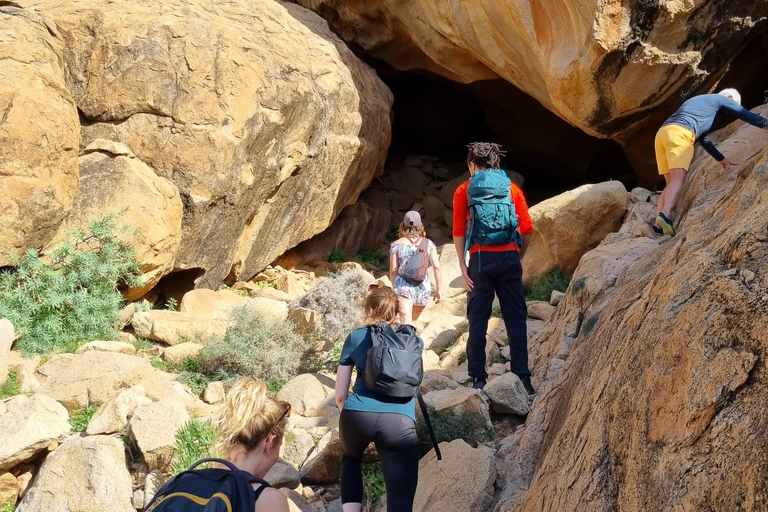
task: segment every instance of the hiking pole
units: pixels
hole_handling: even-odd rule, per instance
[[[424,401],[420,391],[417,391],[417,397],[422,413],[431,441],[436,453],[437,461],[442,460],[441,454],[435,434],[431,424],[426,405]]]

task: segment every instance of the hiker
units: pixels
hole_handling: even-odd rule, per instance
[[[675,235],[671,214],[681,194],[688,170],[694,155],[694,144],[698,141],[707,152],[727,170],[738,164],[724,157],[710,140],[707,135],[721,113],[728,113],[748,123],[761,128],[768,128],[768,120],[761,116],[753,113],[741,106],[741,97],[737,90],[729,88],[716,93],[696,96],[684,102],[680,108],[662,125],[655,137],[655,149],[658,171],[665,178],[665,186],[658,201],[656,222],[653,229],[656,234]]]
[[[372,347],[372,332],[376,326],[394,326],[398,315],[398,298],[390,287],[378,287],[370,293],[365,302],[366,326],[354,330],[345,340],[337,369],[335,392],[336,403],[341,412],[339,423],[340,439],[343,452],[340,487],[343,512],[360,512],[364,491],[361,465],[363,454],[370,442],[374,442],[380,458],[387,494],[387,511],[392,512],[411,512],[417,485],[419,457],[419,442],[415,430],[415,398],[396,398],[373,392],[366,386],[365,377],[368,350]],[[419,358],[423,349],[423,341],[415,335],[415,330],[410,326],[398,326],[409,330],[416,339]],[[350,395],[349,390],[353,368],[357,369],[358,375]]]
[[[469,324],[469,335],[467,346],[468,373],[475,389],[483,389],[487,380],[485,347],[487,329],[495,294],[498,298],[509,341],[512,371],[518,376],[529,394],[534,394],[528,365],[526,305],[522,282],[522,268],[521,261],[533,233],[533,227],[522,191],[500,169],[501,147],[494,143],[474,143],[469,145],[467,161],[471,178],[459,186],[453,195],[453,235],[460,268],[468,291],[467,313]],[[499,217],[499,212],[506,213],[510,218]],[[470,255],[468,266],[465,261],[467,251]]]
[[[429,264],[433,267],[436,280],[434,294],[434,302],[439,303],[441,299],[441,272],[435,244],[426,237],[426,233],[419,213],[415,211],[410,211],[405,214],[404,219],[399,228],[399,239],[393,242],[390,249],[390,279],[393,284],[395,294],[398,296],[398,306],[401,324],[415,324],[424,309],[428,304],[432,290],[427,271]],[[409,275],[408,269],[414,267],[415,275]]]
[[[240,378],[227,394],[225,402],[214,423],[218,430],[217,440],[226,460],[211,459],[221,463],[220,467],[183,472],[167,482],[147,506],[146,512],[205,511],[229,510],[235,512],[289,512],[287,497],[262,479],[277,461],[290,414],[290,404],[278,401],[268,396],[265,384],[249,378]]]

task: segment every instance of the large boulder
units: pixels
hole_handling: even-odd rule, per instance
[[[535,401],[524,428],[509,439],[500,451],[502,499],[497,511],[549,511],[547,504],[556,503],[559,509],[617,510],[641,508],[647,510],[758,510],[768,490],[765,474],[768,464],[762,455],[768,427],[764,406],[768,392],[768,369],[760,362],[768,349],[766,321],[768,275],[761,271],[768,256],[765,240],[765,222],[768,212],[768,132],[737,124],[735,132],[718,146],[730,158],[743,163],[737,170],[724,173],[718,163],[702,153],[694,160],[678,207],[677,236],[646,250],[637,246],[643,239],[617,234],[595,250],[603,252],[602,264],[586,254],[568,291],[536,343],[552,355],[564,334],[576,337],[568,359],[548,363],[553,382]],[[594,271],[588,275],[582,272],[589,265]]]
[[[173,269],[177,251],[181,242],[181,233],[183,206],[177,187],[169,180],[159,176],[150,168],[136,157],[125,145],[102,139],[97,139],[85,148],[79,159],[80,182],[71,213],[62,224],[53,243],[62,240],[68,231],[80,227],[85,227],[90,220],[99,219],[112,212],[124,212],[118,220],[132,227],[141,230],[138,236],[132,236],[129,241],[142,268],[141,284],[126,291],[125,296],[127,300],[136,300],[154,286],[162,277]]]
[[[414,500],[414,510],[426,512],[468,512],[492,510],[494,499],[494,484],[497,474],[493,453],[488,449],[472,447],[461,439],[446,443],[441,443],[439,447],[442,455],[442,461],[437,460],[433,450],[419,461],[419,481]]]
[[[227,321],[222,319],[198,318],[181,312],[161,310],[153,310],[134,313],[131,322],[136,334],[147,339],[158,341],[173,346],[183,342],[192,340],[203,341],[213,338],[223,336],[227,328]]]
[[[49,20],[7,2],[0,5],[0,82],[0,205],[0,267],[12,264],[12,253],[21,253],[28,248],[41,249],[54,235],[59,225],[71,210],[78,184],[77,158],[80,128],[76,106],[65,79],[64,42],[57,27]]]
[[[128,425],[128,422],[132,416],[134,411],[138,406],[151,404],[152,402],[146,395],[146,391],[143,385],[138,384],[130,388],[122,390],[113,398],[104,403],[93,415],[86,429],[87,435],[110,434],[115,433],[120,431]]]
[[[293,412],[305,416],[321,416],[330,414],[337,415],[338,411],[335,402],[335,380],[330,376],[318,373],[308,373],[299,375],[286,383],[276,395],[277,399],[291,404]]]
[[[593,185],[584,185],[544,201],[530,208],[530,213],[534,228],[534,233],[523,259],[523,281],[526,286],[536,277],[545,274],[555,268],[560,268],[565,274],[571,274],[577,266],[582,255],[599,244],[609,233],[617,231],[621,227],[629,201],[629,195],[621,182],[612,181]]]
[[[248,307],[258,311],[266,317],[277,321],[286,320],[288,313],[288,307],[285,302],[261,297],[248,298],[228,290],[215,291],[206,289],[197,289],[184,294],[178,310],[196,319],[202,319],[218,321],[228,321],[233,310],[242,307]]]
[[[125,463],[125,446],[121,440],[115,437],[105,436],[73,437],[65,442],[46,458],[34,482],[17,509],[21,512],[87,512],[99,510],[107,510],[121,512],[136,512],[131,503],[132,489],[132,480]]]
[[[150,469],[161,468],[170,461],[172,454],[172,447],[175,441],[176,432],[189,421],[190,417],[185,408],[177,400],[163,400],[161,401],[141,404],[136,407],[130,420],[128,427],[131,437],[135,440],[145,459]]]
[[[12,407],[4,414],[0,415],[0,431],[4,433],[0,438],[0,470],[8,469],[31,459],[44,450],[53,442],[70,431],[69,416],[66,409],[50,397],[43,395],[38,395],[31,397],[17,397]]]
[[[290,248],[327,228],[346,205],[350,204],[382,169],[390,137],[391,94],[372,69],[358,60],[317,15],[294,4],[263,0],[255,2],[235,1],[213,10],[207,1],[175,2],[150,1],[141,3],[82,0],[64,3],[54,0],[33,3],[35,12],[59,28],[66,44],[64,56],[68,84],[83,120],[81,148],[100,138],[122,143],[159,176],[169,179],[178,188],[185,205],[180,245],[174,266],[180,269],[203,269],[198,287],[215,287],[230,275],[232,281],[253,275]]]

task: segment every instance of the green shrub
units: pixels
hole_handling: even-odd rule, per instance
[[[161,359],[160,357],[155,356],[150,359],[150,363],[155,368],[170,373],[180,373],[176,380],[180,382],[188,384],[193,394],[200,396],[203,392],[208,384],[215,380],[224,380],[229,377],[223,369],[211,373],[212,377],[207,375],[202,372],[199,359],[190,355],[181,363],[175,363]]]
[[[101,402],[94,402],[87,407],[86,409],[72,412],[69,421],[73,432],[81,432],[85,431],[92,417],[101,405]]]
[[[362,473],[364,485],[369,497],[370,501],[374,502],[380,499],[386,492],[385,484],[380,462],[362,463]]]
[[[2,399],[20,394],[20,389],[17,382],[17,371],[9,371],[8,375],[0,390],[0,399]]]
[[[15,501],[8,501],[0,506],[0,512],[13,512],[16,510],[16,506]]]
[[[526,301],[549,301],[553,290],[564,292],[568,289],[571,277],[563,274],[559,268],[555,268],[546,274],[534,278],[526,294]]]
[[[214,449],[212,445],[217,433],[215,428],[211,424],[209,420],[203,420],[199,418],[193,418],[177,431],[175,437],[175,442],[173,446],[173,456],[170,467],[171,474],[175,475],[185,470],[196,461],[203,458],[216,457],[221,457]]]
[[[117,223],[115,214],[90,223],[88,233],[78,230],[73,231],[62,245],[42,259],[33,248],[15,261],[16,270],[0,272],[0,317],[7,317],[22,335],[16,345],[23,354],[37,353],[44,354],[59,350],[73,350],[85,342],[97,339],[105,340],[116,339],[118,334],[114,326],[124,301],[117,287],[126,284],[137,285],[141,270],[133,252],[124,240],[127,236],[137,234],[131,228]]]
[[[459,438],[474,444],[484,442],[494,438],[493,430],[488,428],[486,424],[470,413],[456,414],[450,411],[437,411],[428,406],[428,412],[438,443],[449,442]],[[432,448],[431,441],[423,417],[419,417],[416,425],[418,437],[422,446]]]
[[[331,254],[329,260],[333,263],[342,263],[347,261],[347,258],[344,250],[334,250]]]
[[[251,377],[264,382],[271,388],[278,388],[301,371],[311,347],[309,341],[296,333],[291,323],[287,320],[277,321],[267,318],[257,310],[244,305],[234,309],[230,315],[228,327],[222,338],[210,341],[208,346],[202,350],[198,358],[199,371],[208,377],[215,378],[221,375],[222,371],[231,376],[239,375]]]
[[[373,265],[379,267],[384,263],[385,256],[383,252],[377,250],[375,251],[364,251],[358,255],[358,259],[361,263]]]
[[[343,341],[351,331],[363,324],[365,319],[363,309],[364,302],[372,277],[369,273],[358,269],[347,270],[318,279],[315,285],[305,294],[295,300],[289,305],[289,309],[302,308],[308,308],[322,313],[323,320],[318,330],[318,334],[334,342]]]

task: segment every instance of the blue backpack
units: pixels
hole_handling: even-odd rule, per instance
[[[513,242],[520,246],[524,243],[518,229],[518,219],[511,197],[511,182],[504,171],[499,169],[489,169],[476,172],[470,179],[467,190],[470,218],[467,229],[466,244],[465,251],[477,244],[482,245],[504,245]]]

